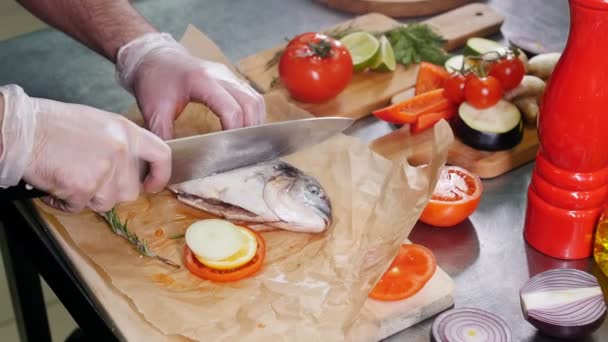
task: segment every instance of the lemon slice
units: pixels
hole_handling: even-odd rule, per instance
[[[188,246],[195,254],[204,259],[212,261],[225,259],[235,254],[242,248],[243,240],[241,233],[237,226],[228,221],[219,219],[208,219],[195,222],[186,230],[185,239]]]
[[[374,59],[380,48],[380,42],[374,36],[367,32],[354,32],[345,36],[340,40],[348,49],[353,61],[354,71],[360,71],[370,66]]]
[[[377,53],[371,65],[371,69],[377,71],[394,71],[396,66],[394,51],[390,42],[384,35],[379,39],[380,45],[379,53]]]
[[[216,261],[207,260],[199,256],[195,255],[200,262],[206,266],[214,269],[221,270],[235,269],[246,264],[254,258],[257,252],[258,245],[256,237],[252,232],[247,229],[237,226],[236,226],[242,237],[242,247],[234,254],[225,259]]]

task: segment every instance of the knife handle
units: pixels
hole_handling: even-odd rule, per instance
[[[18,185],[2,189],[0,187],[0,200],[10,200],[8,201],[16,200],[20,200],[29,199],[47,196],[48,195],[46,192],[33,188],[32,188],[23,181],[20,181]]]

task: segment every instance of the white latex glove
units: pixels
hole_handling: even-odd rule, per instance
[[[263,123],[266,112],[264,98],[223,64],[204,60],[194,57],[167,33],[149,33],[138,38],[119,49],[116,64],[117,78],[122,87],[135,96],[147,127],[154,133],[165,139],[172,139],[174,135],[173,127],[174,121],[189,102],[198,102],[207,106],[219,117],[223,130],[255,125]]]
[[[148,161],[149,172],[143,184],[143,190],[150,192],[162,191],[169,179],[171,172],[171,150],[162,140],[150,132],[139,127],[122,116],[82,105],[69,104],[27,96],[19,86],[9,85],[0,88],[5,104],[2,132],[2,154],[0,158],[0,187],[15,186],[21,179],[36,188],[46,192],[53,196],[42,199],[51,206],[67,212],[78,212],[86,208],[99,212],[108,211],[118,203],[135,200],[142,190],[141,172]]]

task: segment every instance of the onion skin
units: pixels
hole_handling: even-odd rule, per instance
[[[606,317],[606,304],[599,284],[594,276],[586,272],[568,268],[545,271],[528,280],[520,291],[520,303],[524,318],[544,335],[559,338],[570,339],[581,338],[591,334],[601,326]],[[526,308],[525,295],[555,293],[555,291],[575,291],[578,290],[595,290],[596,294],[589,295],[584,298],[556,304],[549,308]]]

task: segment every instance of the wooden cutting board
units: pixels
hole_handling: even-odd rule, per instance
[[[448,153],[447,164],[455,165],[463,167],[485,179],[496,177],[525,164],[535,159],[539,144],[536,126],[525,126],[522,141],[512,149],[503,151],[492,152],[477,150],[465,144],[455,136]],[[408,124],[401,128],[370,143],[371,149],[389,159],[395,160],[404,154],[408,155],[408,161],[413,165],[421,165],[428,162],[432,147],[432,129],[416,134],[410,134]]]
[[[292,100],[292,102],[316,116],[343,116],[357,119],[368,115],[375,109],[380,108],[388,104],[392,96],[414,86],[418,72],[418,65],[413,65],[406,68],[399,64],[394,72],[385,73],[368,71],[355,74],[351,82],[344,91],[335,98],[323,104],[307,104]],[[474,3],[445,13],[424,21],[436,29],[446,40],[445,49],[450,50],[463,46],[468,38],[475,36],[489,36],[497,31],[505,18],[487,5]],[[236,64],[238,71],[248,79],[256,89],[264,93],[277,92],[289,97],[285,88],[281,86],[279,81],[272,90],[270,84],[278,74],[277,64],[267,69],[266,64],[285,45],[281,45],[244,58]],[[358,28],[373,31],[382,31],[400,25],[398,21],[378,13],[365,14],[330,28],[345,27],[350,24]]]
[[[443,269],[437,267],[436,272],[423,289],[411,297],[401,301],[389,302],[384,302],[368,299],[365,303],[364,307],[374,313],[381,323],[379,332],[378,341],[404,330],[453,306],[455,286],[454,281]]]
[[[346,12],[359,14],[373,12],[384,14],[393,17],[404,17],[425,16],[440,13],[457,7],[473,1],[474,0],[316,0],[330,8]]]
[[[192,340],[176,335],[166,336],[144,318],[129,299],[113,286],[105,273],[77,247],[63,228],[54,224],[53,220],[49,220],[45,215],[41,215],[42,220],[52,229],[48,230],[74,267],[78,277],[86,283],[94,297],[93,301],[100,304],[104,313],[108,316],[117,329],[116,333],[122,336],[128,341],[186,342]],[[368,299],[365,304],[365,308],[374,313],[381,323],[378,337],[378,341],[401,331],[427,318],[437,314],[451,307],[454,302],[454,282],[445,271],[438,267],[436,272],[423,289],[413,296],[405,300],[393,302],[382,302]]]

